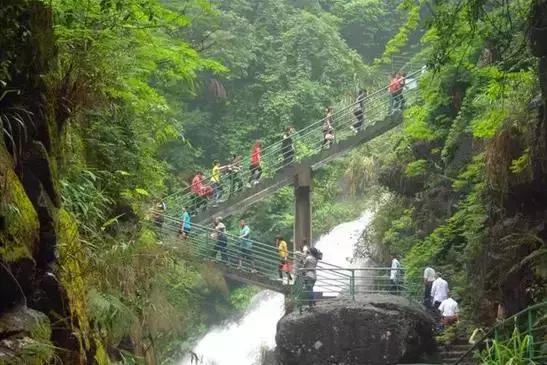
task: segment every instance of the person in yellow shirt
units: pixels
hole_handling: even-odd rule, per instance
[[[211,181],[211,186],[213,189],[213,198],[214,204],[217,204],[219,199],[220,199],[221,189],[220,183],[221,179],[221,166],[219,162],[220,161],[215,160],[213,163],[212,174],[210,179]]]
[[[279,278],[283,281],[283,272],[287,272],[288,282],[289,284],[292,279],[290,272],[288,257],[289,255],[288,247],[286,242],[281,235],[276,237],[276,242],[280,259],[280,263],[278,267]]]

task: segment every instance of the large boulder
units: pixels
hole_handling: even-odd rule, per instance
[[[395,364],[405,362],[419,362],[425,354],[431,352],[435,349],[432,330],[432,319],[421,306],[402,297],[387,295],[378,295],[359,300],[335,300],[318,304],[312,311],[301,314],[294,312],[283,317],[278,323],[276,338],[277,348],[281,363],[285,365],[313,365],[330,364],[349,365],[354,364],[364,365]]]

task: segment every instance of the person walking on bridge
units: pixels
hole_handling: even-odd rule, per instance
[[[238,154],[233,154],[228,168],[230,179],[230,191],[229,196],[232,197],[233,195],[241,190],[243,186],[243,182],[241,178],[241,172],[242,168],[241,163],[241,156],[237,155]]]
[[[282,281],[284,280],[283,275],[284,271],[287,275],[289,285],[292,280],[292,277],[290,273],[289,262],[288,258],[289,254],[288,247],[286,242],[282,236],[276,236],[276,240],[280,261],[278,268],[279,277]]]
[[[334,132],[333,123],[332,110],[329,106],[325,110],[326,116],[325,116],[322,128],[323,135],[324,137],[321,149],[327,148],[327,149],[331,147],[331,146],[334,141]]]
[[[294,157],[295,150],[292,136],[294,132],[294,128],[290,126],[287,127],[282,139],[282,143],[283,167],[291,165],[293,161]]]
[[[213,190],[213,208],[217,205],[220,198],[221,192],[221,166],[219,161],[216,159],[213,163],[212,174],[210,179],[211,181],[211,186]]]
[[[388,91],[390,96],[389,103],[389,108],[388,113],[391,115],[394,111],[396,109],[397,93],[399,89],[400,85],[398,78],[396,73],[392,73],[390,81],[388,87]]]
[[[356,120],[351,129],[356,133],[358,133],[362,130],[364,121],[364,101],[367,95],[367,91],[364,89],[360,89],[357,95],[356,100],[354,106],[354,113]]]
[[[397,105],[400,110],[403,110],[405,106],[404,90],[406,83],[406,72],[402,72],[398,74],[399,88],[399,89],[396,96],[397,100]]]
[[[154,223],[158,228],[162,228],[164,221],[164,216],[166,208],[164,203],[162,203],[164,202],[160,200],[155,204],[155,208],[153,211],[153,215],[152,213]]]
[[[191,217],[186,208],[184,207],[182,208],[181,221],[181,226],[179,234],[185,240],[187,239],[191,229]]]
[[[389,114],[393,114],[394,110],[400,110],[402,107],[402,93],[405,81],[400,73],[393,73],[388,88],[388,90],[390,95]]]
[[[203,206],[207,204],[208,197],[212,195],[213,189],[209,186],[203,186],[203,172],[198,171],[192,180],[191,190],[194,195],[194,210],[196,211]]]
[[[257,139],[251,151],[250,176],[248,186],[249,188],[251,184],[255,185],[258,183],[262,174],[261,159],[262,155],[261,148],[261,141]]]
[[[227,241],[226,228],[222,221],[222,217],[215,217],[213,225],[214,231],[210,236],[215,240],[214,253],[214,257],[216,260],[217,253],[220,252],[221,260],[225,263],[227,263]]]
[[[241,219],[240,222],[239,244],[240,250],[240,259],[238,269],[242,269],[245,264],[251,268],[251,272],[256,272],[252,252],[252,242],[250,236],[251,231],[249,227],[246,223],[244,219]]]

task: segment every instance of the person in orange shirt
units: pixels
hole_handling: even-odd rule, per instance
[[[261,151],[261,141],[257,139],[252,149],[251,155],[251,159],[250,170],[251,174],[249,179],[248,186],[249,188],[252,184],[256,185],[259,181],[262,174],[261,159],[262,154]]]

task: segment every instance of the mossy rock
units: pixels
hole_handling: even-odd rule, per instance
[[[66,292],[66,295],[70,303],[71,314],[75,316],[72,321],[78,324],[80,340],[85,348],[89,349],[91,341],[87,334],[91,334],[90,321],[88,317],[87,298],[90,277],[85,274],[85,267],[89,261],[82,246],[82,241],[80,240],[77,221],[64,209],[60,208],[58,215],[57,227],[58,241],[58,274],[59,280]]]
[[[51,328],[49,320],[45,314],[28,308],[24,306],[20,306],[13,310],[4,314],[0,318],[0,334],[3,339],[0,342],[0,364],[11,365],[36,365],[47,364],[52,358],[54,354],[54,348],[50,342],[51,332]]]
[[[12,161],[2,143],[0,146],[0,187],[1,191],[0,206],[0,214],[3,218],[3,227],[0,227],[0,255],[5,262],[14,262],[24,258],[32,259],[38,242],[39,232],[39,222],[37,213],[27,195],[19,179],[12,168]]]

